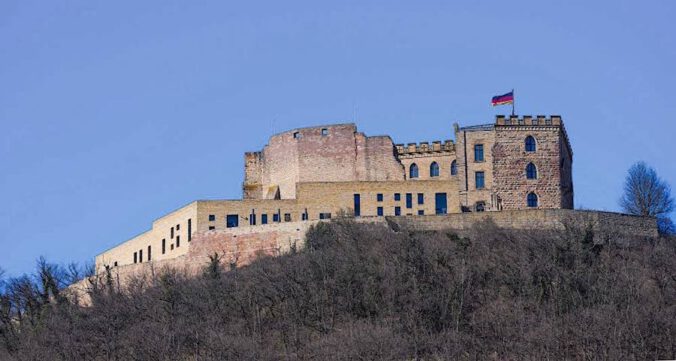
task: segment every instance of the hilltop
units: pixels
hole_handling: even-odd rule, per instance
[[[631,242],[595,242],[591,228],[544,231],[505,230],[487,221],[460,235],[450,231],[417,231],[404,228],[396,232],[384,226],[342,220],[314,225],[308,233],[306,247],[279,257],[262,257],[244,268],[224,269],[216,254],[199,277],[188,277],[177,270],[131,281],[128,289],[118,289],[114,278],[105,278],[92,289],[91,307],[82,307],[61,297],[23,315],[22,323],[3,323],[0,355],[4,359],[87,360],[206,360],[239,359],[261,360],[340,359],[667,359],[676,356],[674,341],[676,330],[676,241],[665,238]]]

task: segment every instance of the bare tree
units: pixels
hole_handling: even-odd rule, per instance
[[[625,180],[624,190],[624,194],[620,200],[620,204],[625,213],[636,215],[656,217],[662,221],[657,224],[669,224],[663,220],[668,218],[668,214],[674,210],[674,200],[671,196],[671,191],[669,185],[657,175],[655,170],[643,162],[638,162],[631,167]]]

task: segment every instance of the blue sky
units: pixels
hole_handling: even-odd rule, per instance
[[[574,149],[575,204],[580,207],[617,211],[624,175],[631,164],[642,159],[655,167],[659,175],[676,188],[676,103],[674,96],[676,53],[676,1],[615,1],[611,2],[571,1],[450,2],[446,1],[244,1],[47,1],[7,0],[0,2],[0,227],[0,267],[12,275],[32,270],[40,254],[53,262],[88,261],[100,252],[149,228],[153,219],[196,199],[240,198],[243,173],[243,152],[260,149],[272,133],[296,127],[356,120],[358,127],[369,135],[390,134],[396,143],[452,139],[452,122],[467,125],[492,122],[495,114],[510,112],[510,107],[490,108],[490,97],[515,88],[517,114],[562,114]]]

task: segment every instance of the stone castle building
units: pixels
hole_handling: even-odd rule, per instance
[[[561,116],[498,117],[490,124],[462,127],[454,125],[455,140],[402,144],[395,144],[389,136],[368,136],[358,131],[354,124],[340,124],[296,129],[274,135],[261,151],[246,153],[242,200],[195,201],[154,221],[150,230],[96,256],[97,269],[106,266],[115,267],[185,257],[196,237],[211,241],[214,248],[220,244],[212,239],[218,235],[232,239],[239,237],[239,242],[262,242],[258,250],[265,248],[262,244],[276,237],[300,237],[307,224],[345,214],[361,217],[410,216],[434,216],[457,213],[495,212],[534,209],[573,209],[572,151]]]

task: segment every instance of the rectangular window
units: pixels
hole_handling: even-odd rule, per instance
[[[377,207],[377,216],[383,216],[384,214],[384,212],[383,207]]]
[[[177,224],[176,227],[176,231],[179,231],[180,229],[180,224]]]
[[[166,239],[162,239],[162,244],[161,248],[162,250],[162,254],[165,254],[166,252]]]
[[[301,138],[301,134],[298,132],[294,132],[293,135],[294,139],[299,139]]]
[[[171,244],[170,246],[170,250],[174,250],[174,244]]]
[[[143,261],[143,250],[139,250],[138,253],[139,251],[139,263],[142,263]]]
[[[377,195],[377,202],[382,202],[383,200],[383,194],[379,193]]]
[[[252,225],[256,225],[256,214],[252,212],[249,217],[249,224]]]
[[[360,194],[354,194],[354,215],[355,217],[359,217],[361,212],[360,207]]]
[[[485,187],[484,172],[482,171],[480,172],[476,172],[475,175],[475,185],[476,189],[482,189]]]
[[[447,194],[445,193],[435,193],[435,214],[439,215],[442,214],[447,214]]]
[[[267,224],[268,222],[268,215],[266,214],[262,214],[261,217],[261,223],[263,224]]]
[[[146,260],[151,261],[151,246],[149,245],[147,249],[148,257],[148,259]]]
[[[320,219],[331,219],[331,213],[320,213],[319,216]]]
[[[418,215],[424,215],[424,210],[418,210]]]
[[[285,222],[289,222],[292,221],[292,218],[290,213],[285,213],[284,216],[284,220]]]
[[[273,222],[280,222],[280,215],[278,213],[274,213],[276,214],[273,214]]]
[[[208,216],[208,220],[211,221],[215,221],[215,215],[212,214]]]
[[[188,219],[188,242],[192,241],[191,240],[192,227],[191,223],[191,219]]]
[[[226,226],[227,228],[231,228],[238,227],[238,223],[239,217],[237,214],[231,214],[226,216]]]
[[[170,238],[173,239],[174,237],[174,227],[171,227],[170,234]]]
[[[417,201],[419,205],[423,205],[424,203],[424,194],[422,193],[418,193],[417,196]]]
[[[215,226],[209,226],[209,230],[215,230]]]
[[[475,158],[475,162],[483,162],[484,160],[484,149],[483,144],[475,144],[474,147]]]
[[[323,136],[327,136],[328,134],[328,130],[327,128],[323,128],[322,130],[321,128],[321,135]]]
[[[479,202],[477,202],[475,208],[476,212],[484,212],[485,210],[485,202],[481,201]]]
[[[406,208],[412,208],[412,193],[406,193]]]
[[[306,208],[305,210],[302,214],[302,220],[304,221],[308,220],[308,213]]]
[[[395,206],[394,214],[395,212],[395,216],[400,216],[401,214],[401,207],[397,206],[396,208]]]
[[[137,262],[137,252],[134,252],[133,255],[133,263],[136,264]]]
[[[177,235],[176,238],[176,248],[180,247],[180,236]]]
[[[395,193],[394,196],[394,201],[400,201],[401,197],[400,193]]]

